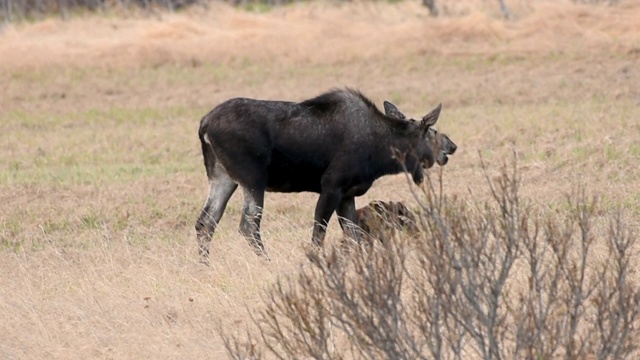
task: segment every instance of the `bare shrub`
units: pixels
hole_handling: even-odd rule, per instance
[[[443,196],[436,181],[429,181],[416,198],[422,210],[419,220],[423,236],[418,238],[399,235],[394,240],[342,254],[339,249],[315,250],[308,253],[308,262],[297,275],[281,280],[267,293],[264,308],[251,315],[262,343],[251,342],[248,349],[238,337],[223,335],[231,358],[258,358],[262,356],[238,357],[240,353],[256,354],[255,346],[280,359],[309,357],[316,359],[360,358],[365,359],[459,359],[468,358],[497,359],[584,358],[613,359],[636,358],[639,353],[634,341],[639,335],[640,291],[630,263],[636,254],[635,237],[625,225],[623,213],[617,212],[610,216],[608,229],[601,231],[603,221],[596,201],[588,198],[582,189],[568,196],[565,207],[550,214],[538,214],[520,198],[517,166],[514,159],[512,166],[504,168],[496,179],[486,176],[491,198],[486,202],[469,203]]]

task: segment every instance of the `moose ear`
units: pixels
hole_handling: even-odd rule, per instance
[[[442,104],[438,104],[433,110],[423,117],[422,121],[421,122],[420,127],[425,131],[430,127],[434,125],[437,121],[441,112]]]
[[[385,110],[385,114],[390,117],[401,120],[405,120],[406,116],[399,111],[396,106],[391,103],[387,101],[384,101],[383,105]]]

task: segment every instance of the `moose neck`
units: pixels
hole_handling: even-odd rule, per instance
[[[401,124],[391,122],[387,122],[384,131],[385,136],[377,138],[383,138],[387,141],[380,142],[376,157],[381,161],[379,169],[383,171],[385,175],[397,174],[406,171],[417,177],[416,171],[421,171],[420,156],[422,150],[421,145],[421,138],[415,129],[410,128]]]

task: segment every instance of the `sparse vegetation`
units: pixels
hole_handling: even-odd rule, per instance
[[[591,217],[588,274],[602,269],[609,255],[609,223],[622,208],[622,227],[637,235],[640,224],[640,151],[636,134],[640,133],[638,46],[640,39],[640,2],[620,0],[615,6],[586,6],[567,1],[506,2],[515,15],[506,26],[494,1],[448,0],[438,21],[432,21],[421,2],[310,3],[278,8],[260,15],[218,3],[154,17],[103,13],[7,24],[0,33],[0,271],[0,359],[74,358],[224,359],[228,355],[218,329],[245,342],[247,329],[264,358],[272,358],[251,318],[265,309],[264,291],[288,276],[293,282],[302,268],[318,276],[321,269],[306,257],[316,196],[309,194],[267,194],[262,229],[271,259],[270,263],[254,257],[238,230],[243,197],[234,195],[212,242],[210,268],[199,265],[193,227],[206,193],[206,181],[197,136],[198,120],[217,103],[234,96],[301,100],[333,87],[349,86],[362,89],[380,106],[384,100],[398,99],[407,115],[418,116],[425,106],[443,102],[441,131],[450,134],[460,148],[443,170],[442,194],[449,200],[437,208],[447,220],[456,219],[445,211],[461,210],[472,225],[490,210],[476,205],[495,202],[477,158],[480,150],[491,181],[513,149],[517,150],[520,204],[543,230],[549,217],[563,230],[573,222],[573,234],[580,233],[565,195],[580,187],[599,198]],[[350,263],[343,261],[345,275],[352,276],[357,256],[396,262],[403,253],[406,270],[424,277],[434,273],[420,270],[418,242],[400,236],[397,249],[374,248],[374,253],[355,253]],[[522,243],[501,298],[514,308],[499,307],[510,322],[528,287],[526,247]],[[359,208],[373,200],[402,201],[414,210],[419,207],[403,175],[380,179],[357,203]],[[328,230],[327,247],[340,242],[343,235],[334,217]],[[466,358],[476,358],[477,340],[461,333]],[[596,304],[586,301],[589,311],[577,326],[580,334],[597,314]],[[618,266],[610,262],[606,272],[613,282]],[[402,295],[414,280],[404,273]],[[335,340],[335,348],[349,352],[346,341]],[[570,256],[577,256],[581,240],[576,238]],[[626,280],[636,285],[640,277],[631,271]],[[324,266],[331,257],[319,257],[317,263]],[[400,299],[405,304],[415,303],[409,296]],[[638,253],[637,242],[629,252]]]
[[[638,260],[636,237],[619,209],[603,217],[595,199],[589,199],[580,188],[567,197],[566,210],[552,213],[539,212],[521,197],[517,166],[514,160],[512,169],[504,169],[494,181],[487,177],[492,199],[484,203],[450,198],[438,192],[432,184],[416,197],[422,213],[419,219],[423,234],[415,238],[404,235],[372,248],[368,246],[344,253],[338,248],[322,251],[312,250],[306,254],[309,261],[298,274],[282,278],[268,291],[262,307],[253,310],[251,316],[258,333],[248,332],[246,339],[222,331],[226,347],[232,359],[260,359],[270,355],[276,358],[354,359],[552,359],[631,359],[640,355],[636,340],[640,335],[640,287],[632,263]]]

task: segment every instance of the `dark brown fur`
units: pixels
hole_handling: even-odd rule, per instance
[[[396,231],[402,231],[413,236],[419,232],[414,213],[402,202],[371,201],[367,206],[357,209],[356,214],[357,224],[360,229],[372,239],[377,239],[384,243]]]

